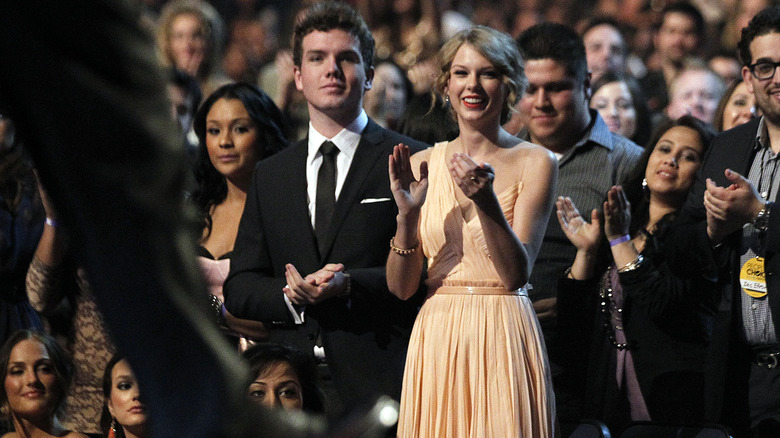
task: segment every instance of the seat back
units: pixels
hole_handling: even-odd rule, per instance
[[[620,436],[620,438],[731,438],[731,434],[724,426],[716,424],[667,424],[651,422],[633,422],[626,428]]]
[[[561,422],[561,437],[568,438],[611,438],[612,436],[606,425],[599,421],[587,419],[576,422]]]

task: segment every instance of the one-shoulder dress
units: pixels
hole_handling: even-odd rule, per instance
[[[467,221],[456,197],[457,188],[447,168],[446,143],[439,143],[432,149],[429,161],[429,189],[421,213],[420,231],[422,248],[428,261],[428,297],[421,309],[413,328],[405,367],[398,432],[398,437],[552,437],[554,433],[554,399],[543,337],[531,303],[524,289],[507,291],[501,282],[490,257],[478,216]],[[522,188],[521,182],[496,195],[508,221],[512,225],[514,204]]]

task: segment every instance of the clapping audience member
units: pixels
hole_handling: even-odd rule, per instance
[[[200,141],[196,162],[196,175],[197,189],[191,194],[203,220],[203,227],[198,260],[211,294],[216,298],[215,308],[220,310],[223,300],[222,287],[230,269],[230,260],[253,171],[257,162],[284,149],[288,144],[282,115],[271,99],[259,89],[246,83],[236,83],[222,86],[206,99],[195,116],[194,127]],[[229,312],[223,311],[225,320],[221,324],[240,334],[256,340],[265,337],[265,329],[260,322],[236,319]]]
[[[569,197],[560,197],[557,203],[559,222],[567,237],[577,248],[577,255],[558,287],[558,314],[561,336],[569,346],[568,352],[579,366],[569,377],[585,389],[585,416],[602,419],[616,434],[631,421],[694,422],[703,420],[705,352],[718,299],[713,283],[704,276],[684,280],[674,275],[664,256],[669,227],[686,198],[714,131],[692,116],[684,116],[661,126],[638,164],[634,176],[622,186],[613,186],[603,206],[603,231],[601,217],[596,209],[583,217]],[[606,269],[599,261],[599,250],[604,236],[609,240],[612,262]]]
[[[724,93],[719,103],[714,116],[713,126],[718,132],[725,131],[749,121],[755,116],[759,115],[760,111],[756,106],[755,96],[748,89],[742,78],[731,83]]]
[[[100,419],[103,403],[101,391],[101,380],[105,365],[110,359],[115,349],[85,273],[76,260],[76,255],[71,252],[67,230],[58,221],[58,213],[44,188],[39,182],[39,192],[48,219],[27,273],[26,284],[27,295],[33,308],[45,317],[53,316],[61,309],[64,302],[68,304],[68,321],[65,329],[66,349],[71,355],[74,366],[74,379],[63,405],[61,419],[66,426],[84,433],[96,435],[102,433]]]
[[[651,124],[650,113],[642,93],[636,81],[628,75],[608,72],[593,82],[591,89],[590,107],[597,110],[611,132],[627,138],[643,147],[649,139],[651,132]]]
[[[107,431],[107,438],[145,438],[149,436],[147,424],[147,417],[146,407],[142,401],[139,385],[134,373],[125,357],[121,355],[114,355],[106,365],[103,380],[103,393],[105,400],[105,406],[102,417],[103,429]]]
[[[196,78],[204,95],[208,95],[228,79],[219,75],[217,71],[225,36],[224,23],[216,10],[207,2],[200,0],[175,0],[166,4],[162,11],[158,21],[157,36],[158,51],[164,66],[174,66]]]
[[[73,373],[72,365],[67,355],[52,337],[41,332],[21,330],[10,336],[0,350],[0,368],[4,375],[3,384],[0,390],[0,403],[3,411],[10,417],[14,431],[3,436],[7,438],[43,437],[88,438],[83,434],[67,430],[59,421],[57,413],[65,398]]]
[[[269,343],[258,343],[243,353],[243,357],[248,362],[251,374],[253,378],[247,390],[251,400],[269,407],[290,410],[301,410],[312,413],[325,413],[324,393],[321,389],[315,363],[309,356],[298,350],[281,344]]]
[[[405,300],[416,294],[423,271],[427,271],[427,297],[414,324],[406,363],[398,432],[401,437],[456,436],[555,436],[555,408],[550,371],[538,322],[525,288],[541,243],[555,194],[557,164],[551,152],[539,146],[519,140],[501,127],[524,91],[523,62],[511,37],[486,26],[475,26],[454,36],[440,49],[440,72],[436,81],[437,92],[448,97],[459,126],[459,136],[451,142],[444,141],[412,156],[408,146],[397,144],[389,161],[390,183],[398,209],[396,234],[390,241],[391,250],[387,262],[387,282],[391,293]]]

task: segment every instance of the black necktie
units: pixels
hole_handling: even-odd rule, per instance
[[[315,213],[315,233],[318,241],[318,245],[321,256],[324,252],[324,248],[325,238],[329,224],[332,218],[335,205],[336,171],[336,164],[335,160],[339,150],[336,145],[329,141],[325,141],[320,148],[323,160],[318,173],[317,182]]]

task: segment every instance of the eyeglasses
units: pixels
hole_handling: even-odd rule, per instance
[[[771,62],[763,61],[748,66],[749,70],[755,78],[761,80],[765,80],[773,78],[776,70],[779,65],[780,67],[780,62]]]

